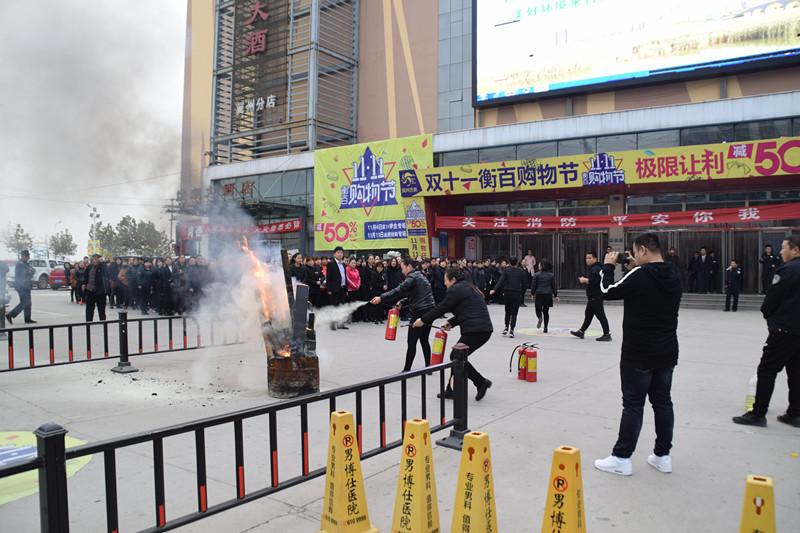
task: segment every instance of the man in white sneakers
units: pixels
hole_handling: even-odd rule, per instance
[[[674,417],[671,395],[672,374],[678,359],[677,323],[682,290],[679,272],[674,264],[663,260],[658,236],[653,233],[645,233],[634,239],[632,269],[619,281],[614,284],[614,271],[619,253],[612,251],[606,255],[601,276],[601,289],[605,300],[624,300],[623,335],[620,368],[623,409],[617,441],[610,456],[594,462],[596,469],[619,475],[631,475],[633,471],[631,460],[641,429],[645,402],[648,396],[654,411],[656,435],[654,453],[648,457],[648,463],[659,471],[666,473],[672,472],[671,453]]]

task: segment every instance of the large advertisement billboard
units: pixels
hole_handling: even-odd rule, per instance
[[[505,102],[676,79],[685,79],[800,62],[800,0],[474,0],[473,17],[474,53],[474,105],[483,106]]]
[[[414,197],[419,190],[416,178],[417,172],[434,164],[431,135],[414,136],[318,150],[314,151],[314,248],[319,251],[329,251],[340,245],[347,250],[408,249],[412,256],[429,256],[428,239],[424,202]]]

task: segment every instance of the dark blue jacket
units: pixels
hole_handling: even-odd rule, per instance
[[[800,335],[800,258],[796,258],[781,266],[776,271],[761,308],[762,313],[767,322],[768,328],[771,333],[788,333],[794,335]]]

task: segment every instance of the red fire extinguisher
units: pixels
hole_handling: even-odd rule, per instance
[[[397,333],[400,315],[399,311],[395,306],[389,310],[388,315],[386,328],[385,335],[385,339],[393,341],[396,340]]]
[[[537,382],[537,367],[538,345],[531,343],[524,343],[514,348],[511,354],[509,365],[509,372],[511,372],[515,353],[518,357],[518,379],[524,381],[533,382]]]
[[[447,332],[442,328],[434,326],[437,330],[434,336],[434,340],[431,354],[430,365],[437,365],[443,363],[447,340]]]

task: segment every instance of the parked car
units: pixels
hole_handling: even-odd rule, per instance
[[[43,289],[41,290],[48,288],[50,275],[52,269],[46,259],[31,259],[30,264],[34,269],[34,274],[32,279],[34,288]],[[6,263],[9,264],[9,272],[7,278],[8,286],[14,288],[15,268],[17,261],[13,260],[7,260]]]
[[[49,276],[49,285],[52,290],[57,290],[62,287],[68,286],[67,277],[66,279],[65,271],[63,266],[59,266],[52,269]]]

